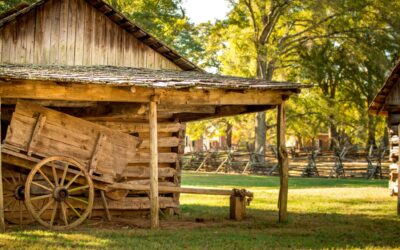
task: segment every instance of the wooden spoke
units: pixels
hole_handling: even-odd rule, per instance
[[[15,195],[12,193],[6,193],[2,195],[4,196],[2,197],[6,197],[4,198],[8,197],[12,197]]]
[[[44,206],[43,207],[37,214],[38,217],[40,217],[45,211],[48,207],[54,203],[54,199],[50,199],[48,203]]]
[[[53,190],[48,187],[45,186],[37,182],[32,181],[32,184],[48,191],[52,192]]]
[[[67,213],[67,208],[65,206],[64,202],[62,202],[60,203],[61,209],[62,218],[64,222],[64,223],[67,227],[68,224]]]
[[[23,203],[20,199],[18,203],[19,203],[18,207],[19,205],[19,222],[21,226],[23,222],[23,209],[22,211],[23,205]]]
[[[4,181],[10,185],[12,185],[12,183],[7,179],[9,178],[3,177],[3,181]]]
[[[84,185],[86,186],[83,186],[72,188],[68,190],[69,193],[73,193],[78,191],[88,189],[89,187],[89,185]]]
[[[14,177],[13,171],[8,170],[8,172],[10,175],[14,184],[17,185],[18,183],[15,178],[15,175]]]
[[[60,186],[63,186],[64,184],[64,183],[67,173],[69,166],[69,164],[68,163],[64,163],[64,170],[61,181],[60,182]]]
[[[83,216],[67,201],[64,202],[69,206],[67,207],[70,207],[75,214],[80,218]]]
[[[32,201],[39,200],[49,198],[53,197],[52,196],[52,194],[46,194],[48,195],[35,196],[31,198]]]
[[[12,206],[10,206],[14,201],[15,203],[15,199],[12,199],[10,200],[6,203],[4,207],[7,208]]]
[[[53,189],[55,188],[54,184],[51,182],[47,176],[42,170],[38,169],[38,171],[49,184]]]
[[[86,201],[80,198],[72,196],[70,196],[67,198],[74,200],[75,200],[82,203],[87,204],[88,204],[88,201]]]
[[[55,183],[55,186],[58,186],[59,185],[58,181],[58,177],[55,165],[53,164],[55,163],[51,164],[53,175]]]
[[[53,226],[56,214],[57,213],[58,203],[56,202],[53,208],[52,214],[51,217],[50,224],[51,228]]]
[[[68,183],[68,184],[64,187],[68,189],[73,182],[75,182],[76,179],[80,176],[81,176],[81,171],[77,173]]]

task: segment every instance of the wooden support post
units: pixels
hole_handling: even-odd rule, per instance
[[[100,191],[100,192],[103,205],[103,207],[105,211],[107,220],[110,221],[112,220],[111,214],[110,213],[107,201],[105,194],[103,190]]]
[[[398,196],[397,207],[397,214],[400,218],[400,161],[398,164],[398,170],[397,168],[398,175],[398,179],[397,181],[398,185],[397,192]]]
[[[1,138],[1,97],[0,100],[0,232],[5,232],[5,228],[4,213],[4,201],[3,192],[2,173],[2,161],[1,154],[2,156]]]
[[[150,137],[150,153],[151,157],[150,162],[150,203],[151,229],[159,229],[159,201],[158,178],[158,143],[157,120],[157,100],[154,95],[151,99],[149,106],[149,115]]]
[[[277,144],[278,158],[280,169],[279,167],[280,181],[280,187],[278,204],[279,212],[279,223],[286,223],[288,219],[287,211],[288,189],[288,155],[286,150],[285,135],[285,126],[286,128],[285,119],[285,103],[283,102],[282,104],[277,106]]]
[[[230,219],[240,221],[244,219],[246,215],[246,197],[237,196],[235,195],[231,195],[230,198]]]

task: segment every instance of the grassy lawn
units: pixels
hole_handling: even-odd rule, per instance
[[[255,198],[248,210],[248,219],[242,222],[233,222],[228,220],[229,201],[227,197],[195,195],[181,195],[182,213],[180,217],[167,218],[163,220],[164,229],[156,232],[118,224],[102,229],[98,226],[84,225],[75,230],[67,232],[48,232],[38,227],[19,229],[14,227],[7,233],[0,236],[0,243],[3,248],[18,249],[26,248],[33,249],[149,249],[233,249],[310,248],[400,248],[400,220],[396,215],[396,199],[388,196],[387,180],[362,180],[310,179],[294,178],[290,179],[289,202],[290,221],[285,225],[276,224],[279,178],[273,177],[184,173],[183,178],[183,186],[223,188],[245,188],[255,193]],[[201,218],[205,222],[195,223],[195,218]]]

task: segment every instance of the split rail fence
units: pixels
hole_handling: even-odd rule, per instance
[[[390,161],[386,160],[386,150],[377,150],[373,152],[370,150],[358,150],[353,153],[351,148],[343,148],[337,152],[331,151],[322,152],[314,151],[291,152],[291,158],[289,164],[289,176],[308,177],[355,178],[365,178],[369,179],[376,178],[388,178]],[[278,175],[279,168],[276,153],[276,149],[272,147],[266,152],[265,162],[261,163],[256,160],[256,154],[245,151],[214,151],[194,152],[185,154],[182,158],[182,165],[184,170],[199,172],[232,173],[247,174],[272,175]]]

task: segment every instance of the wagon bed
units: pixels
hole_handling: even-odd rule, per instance
[[[28,102],[19,102],[16,106],[6,137],[3,144],[10,149],[26,152],[28,156],[35,155],[42,157],[47,157],[56,155],[70,157],[75,159],[86,166],[89,173],[107,182],[119,179],[118,178],[124,171],[129,162],[134,162],[136,158],[136,151],[141,142],[139,138],[107,128],[103,126],[90,122]]]

